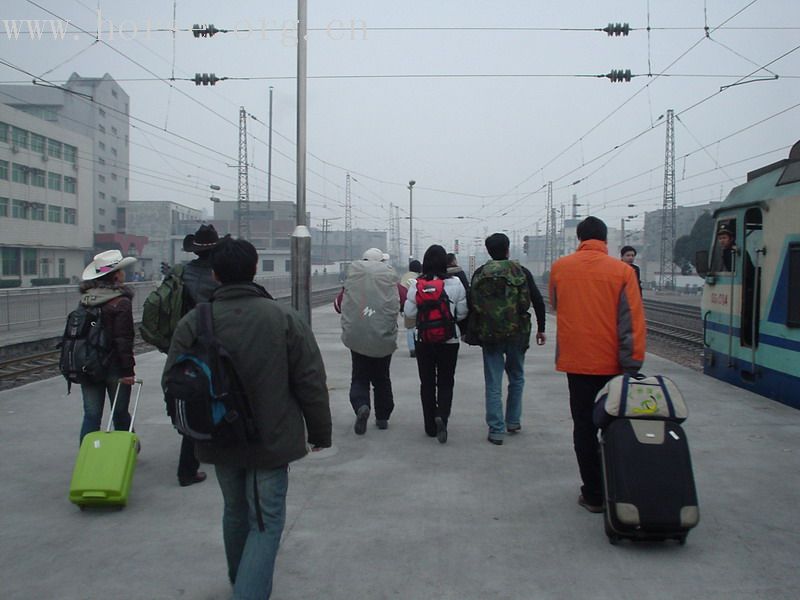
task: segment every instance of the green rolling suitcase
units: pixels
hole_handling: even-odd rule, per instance
[[[133,432],[133,426],[143,382],[137,379],[138,388],[131,418],[131,425],[129,431],[111,431],[113,416],[119,390],[118,386],[109,416],[107,430],[88,433],[83,439],[73,472],[68,499],[83,510],[87,506],[117,506],[121,508],[127,504],[137,457],[138,436]]]

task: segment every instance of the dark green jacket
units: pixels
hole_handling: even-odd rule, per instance
[[[307,453],[306,438],[311,445],[326,447],[331,445],[331,419],[325,369],[317,343],[310,328],[295,311],[264,297],[262,289],[251,283],[221,285],[213,292],[212,305],[215,335],[231,356],[252,406],[261,439],[259,443],[241,447],[221,448],[205,444],[196,444],[196,455],[201,462],[241,466],[247,468],[275,468],[302,457]],[[165,367],[165,374],[179,355],[191,348],[196,332],[195,310],[191,310],[181,319],[173,336]]]

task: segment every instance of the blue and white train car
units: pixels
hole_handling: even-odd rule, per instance
[[[705,277],[702,305],[704,340],[704,373],[800,409],[800,141],[792,147],[788,158],[749,173],[747,182],[733,189],[714,214],[716,226],[710,253],[700,251],[697,258],[698,272]],[[726,229],[735,235],[731,249],[724,250],[725,236],[715,234]]]

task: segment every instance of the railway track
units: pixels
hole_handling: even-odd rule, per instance
[[[59,375],[58,365],[61,351],[55,349],[55,345],[59,342],[61,338],[53,338],[52,343],[54,350],[46,352],[38,352],[34,354],[27,354],[0,361],[0,390],[12,388],[47,377]],[[311,299],[312,307],[320,306],[332,301],[339,288],[312,292]],[[154,347],[140,339],[138,333],[139,323],[135,323],[135,328],[137,335],[134,345],[134,354],[140,354],[153,351]],[[282,303],[289,303],[290,298],[284,297],[275,299]]]

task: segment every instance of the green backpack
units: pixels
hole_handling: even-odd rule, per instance
[[[518,338],[527,345],[531,330],[531,320],[529,310],[531,305],[530,294],[525,273],[519,264],[510,260],[492,260],[484,265],[474,276],[470,288],[470,298],[471,304],[469,326],[469,334],[481,345],[499,343]]]
[[[168,351],[172,336],[178,323],[184,314],[183,279],[183,265],[175,265],[159,286],[149,294],[144,303],[140,331],[142,338],[147,342],[155,346],[164,353]]]

